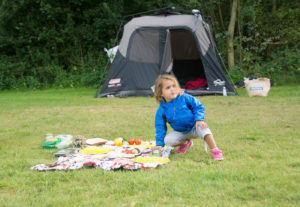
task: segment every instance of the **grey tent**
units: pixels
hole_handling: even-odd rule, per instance
[[[194,95],[222,94],[223,87],[225,87],[228,95],[235,95],[234,90],[228,81],[219,62],[209,26],[202,18],[200,14],[191,15],[187,14],[180,14],[178,15],[164,15],[136,17],[129,21],[124,27],[123,35],[115,58],[110,67],[109,72],[99,94],[96,94],[97,97],[105,97],[111,95],[118,97],[135,96],[144,96],[153,95],[152,87],[155,83],[156,78],[161,74],[170,74],[175,75],[183,89],[189,81],[195,81],[196,79],[205,80],[208,85],[192,89],[186,89],[185,92]]]

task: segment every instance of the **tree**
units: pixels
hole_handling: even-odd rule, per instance
[[[231,10],[230,20],[228,28],[228,36],[227,40],[228,44],[228,64],[229,70],[234,68],[234,47],[233,43],[234,39],[234,34],[236,18],[237,8],[237,0],[233,0]]]

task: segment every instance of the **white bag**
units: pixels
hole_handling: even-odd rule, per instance
[[[111,63],[112,63],[115,57],[118,50],[119,45],[118,47],[118,45],[114,47],[109,49],[105,48],[104,49],[104,50],[107,54],[109,58]]]
[[[270,79],[266,78],[260,78],[256,79],[243,81],[245,82],[245,86],[248,94],[248,96],[252,97],[253,96],[267,96],[270,89]]]

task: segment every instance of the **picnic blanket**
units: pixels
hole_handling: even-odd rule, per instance
[[[128,154],[122,153],[132,147],[125,146],[118,147],[114,146],[104,145],[101,147],[107,147],[111,148],[108,153],[92,154],[87,154],[79,152],[71,153],[64,157],[63,156],[59,157],[57,161],[51,164],[39,164],[34,166],[29,169],[34,170],[42,171],[59,170],[75,170],[86,167],[100,168],[104,170],[115,170],[120,169],[131,170],[148,169],[155,168],[161,165],[168,163],[170,160],[167,158],[162,158],[152,157],[152,150],[143,146],[139,147],[141,152],[137,154]],[[147,157],[149,159],[142,159]]]

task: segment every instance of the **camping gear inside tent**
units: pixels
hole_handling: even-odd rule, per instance
[[[135,96],[144,96],[153,95],[153,86],[157,77],[161,74],[171,74],[175,76],[183,89],[187,85],[185,92],[192,95],[208,95],[223,94],[224,86],[228,95],[235,95],[235,91],[228,81],[217,57],[216,50],[209,26],[202,18],[199,12],[195,12],[192,14],[164,14],[153,16],[145,16],[133,18],[125,25],[122,38],[119,45],[117,53],[110,67],[108,74],[100,92],[97,91],[96,97],[107,97],[114,96],[118,97]]]

